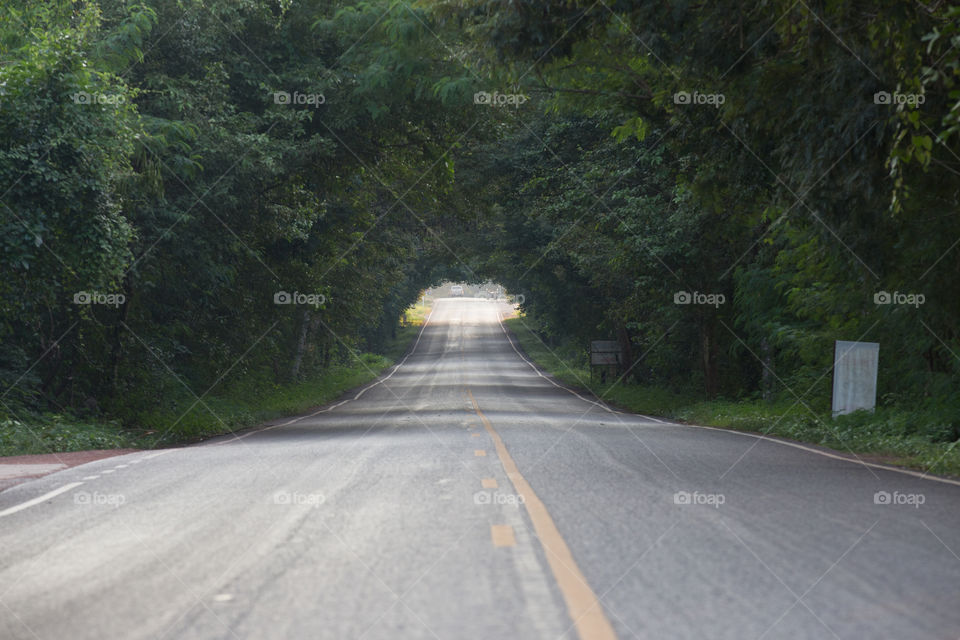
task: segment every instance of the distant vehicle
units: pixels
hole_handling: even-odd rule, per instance
[[[451,286],[451,295],[457,297],[464,295],[464,291],[462,286],[458,285]]]

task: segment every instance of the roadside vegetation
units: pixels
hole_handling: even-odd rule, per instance
[[[631,385],[649,387],[652,407],[679,398],[739,415],[741,406],[802,408],[774,425],[826,441],[813,417],[828,414],[835,340],[879,342],[879,409],[872,419],[854,416],[834,423],[873,440],[892,433],[943,448],[960,441],[960,182],[960,6],[953,3],[831,2],[594,3],[583,0],[440,0],[412,4],[391,0],[248,0],[8,0],[0,13],[0,425],[31,422],[30,416],[74,416],[117,436],[137,427],[186,439],[206,430],[203,403],[177,419],[200,396],[230,425],[253,421],[250,397],[269,413],[272,393],[352,369],[354,353],[384,353],[403,331],[404,311],[440,280],[501,283],[520,303],[525,316],[552,349],[606,338],[620,343]],[[768,423],[781,414],[758,409],[744,422]],[[936,454],[899,452],[932,465]]]
[[[569,386],[581,389],[611,405],[633,412],[699,425],[714,426],[779,437],[826,447],[869,461],[908,467],[933,473],[960,476],[960,447],[944,433],[950,425],[943,412],[916,407],[912,409],[882,407],[874,413],[858,412],[833,419],[829,409],[815,408],[794,399],[705,399],[696,390],[678,391],[654,385],[614,379],[604,382],[591,377],[586,349],[564,343],[551,348],[540,337],[528,318],[516,317],[504,321],[529,357],[548,373]]]
[[[329,368],[311,378],[287,384],[276,384],[267,379],[248,378],[219,393],[199,399],[182,390],[166,390],[164,406],[142,413],[134,425],[124,425],[119,420],[103,421],[69,414],[47,413],[27,413],[15,418],[6,418],[0,426],[0,456],[5,456],[115,448],[153,448],[183,444],[244,429],[280,417],[300,414],[334,400],[346,391],[370,382],[404,355],[423,324],[422,311],[411,308],[404,323],[387,343],[384,354],[361,353],[341,364]]]
[[[419,329],[426,321],[432,311],[434,299],[421,299],[416,302],[407,309],[401,317],[400,323],[402,328],[406,330],[413,328]]]
[[[0,7],[0,271],[0,440],[3,452],[180,442],[308,408],[366,380],[387,365],[390,352],[411,336],[400,315],[438,277],[435,241],[423,231],[455,211],[447,138],[470,127],[461,110],[447,109],[428,87],[449,63],[424,61],[397,73],[383,74],[384,54],[414,59],[409,29],[423,31],[421,13],[315,1],[288,3],[189,0],[65,2],[12,2]],[[26,425],[43,434],[32,439]],[[408,190],[419,179],[425,188]]]

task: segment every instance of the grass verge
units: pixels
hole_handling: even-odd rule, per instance
[[[830,415],[812,412],[803,405],[792,401],[771,403],[760,400],[710,400],[657,387],[631,384],[592,384],[584,355],[567,350],[547,348],[522,317],[504,321],[531,360],[565,384],[589,391],[612,405],[634,412],[695,424],[720,427],[774,436],[825,447],[872,462],[878,462],[960,477],[960,440],[949,441],[949,418],[937,412],[914,408],[880,407],[873,413],[861,412],[832,419]]]
[[[275,418],[299,414],[334,400],[346,391],[369,382],[402,357],[419,331],[425,317],[423,313],[408,313],[407,319],[387,346],[384,354],[365,353],[345,364],[333,367],[312,378],[288,384],[277,384],[253,377],[234,385],[220,395],[211,394],[198,404],[195,397],[179,389],[171,390],[162,406],[137,416],[134,426],[124,426],[117,420],[90,420],[64,414],[44,413],[24,413],[16,415],[0,415],[0,456],[10,456],[101,449],[128,448],[147,449],[188,443],[254,426]]]

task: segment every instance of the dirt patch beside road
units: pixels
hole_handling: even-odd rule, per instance
[[[0,491],[29,480],[41,477],[50,473],[101,459],[135,452],[137,449],[115,449],[113,450],[96,450],[4,457],[0,457]]]

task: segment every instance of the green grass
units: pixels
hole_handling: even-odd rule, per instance
[[[433,300],[428,299],[425,303],[418,302],[407,309],[404,315],[405,318],[401,326],[406,326],[410,325],[418,327],[424,323],[432,310]]]
[[[97,449],[131,448],[144,449],[188,443],[254,426],[275,418],[300,414],[334,400],[346,391],[369,382],[402,357],[419,331],[423,321],[419,314],[408,314],[409,321],[399,328],[395,338],[387,345],[384,355],[365,353],[348,363],[334,367],[310,379],[288,384],[274,384],[265,379],[268,375],[252,376],[226,389],[220,394],[210,394],[197,403],[195,397],[177,385],[165,395],[163,406],[136,415],[133,426],[122,426],[118,420],[85,420],[61,414],[20,413],[16,417],[0,415],[0,456],[36,454]]]
[[[290,384],[277,384],[251,377],[234,386],[221,395],[213,395],[203,398],[203,403],[196,403],[195,397],[186,393],[172,392],[166,396],[163,406],[139,417],[137,422],[143,433],[140,439],[149,447],[185,443],[246,428],[280,417],[299,414],[334,400],[345,391],[371,381],[394,362],[389,357],[372,354],[361,354],[357,360],[331,368],[312,378]]]
[[[43,415],[25,414],[19,419],[8,417],[0,418],[0,456],[6,456],[99,449],[142,448],[137,435],[121,428],[118,422],[95,422],[79,421],[60,414],[47,414]]]
[[[867,460],[902,466],[935,473],[960,476],[960,442],[950,430],[952,417],[949,410],[894,407],[880,407],[873,413],[861,412],[832,419],[829,414],[813,412],[793,400],[770,403],[758,400],[707,400],[692,394],[685,394],[654,386],[591,383],[585,354],[562,348],[547,347],[532,331],[524,318],[514,318],[504,321],[529,357],[543,369],[565,384],[587,390],[611,404],[630,411],[700,425],[713,426],[770,435],[826,447]]]

